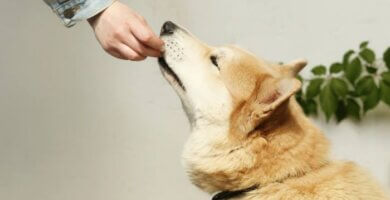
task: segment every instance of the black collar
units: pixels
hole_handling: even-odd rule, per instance
[[[258,188],[259,186],[257,185],[255,185],[248,188],[239,190],[231,191],[223,191],[218,193],[213,196],[212,200],[229,200],[227,199],[238,197],[243,195],[248,192],[252,191]]]

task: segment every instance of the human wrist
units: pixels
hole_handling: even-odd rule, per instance
[[[104,9],[103,11],[91,17],[87,19],[87,21],[90,25],[90,26],[94,28],[96,24],[96,22],[100,16],[102,12],[104,12]]]
[[[113,3],[112,3],[108,6],[99,12],[94,15],[90,16],[92,17],[87,18],[88,23],[93,27],[94,27],[96,23],[102,14],[104,12],[109,8],[115,4],[116,3],[120,1],[116,0],[113,0]]]

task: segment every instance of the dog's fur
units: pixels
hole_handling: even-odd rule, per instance
[[[160,36],[165,41],[165,53],[160,62],[163,75],[168,80],[180,97],[191,125],[191,133],[183,154],[185,167],[192,182],[201,189],[210,193],[228,190],[237,190],[259,185],[258,189],[251,191],[235,199],[246,200],[297,200],[316,199],[381,200],[388,199],[374,180],[363,170],[353,163],[330,160],[328,156],[329,144],[322,132],[309,121],[293,97],[302,85],[294,76],[307,64],[303,59],[284,65],[270,64],[237,47],[212,47],[203,43],[182,28],[175,26],[174,30]]]

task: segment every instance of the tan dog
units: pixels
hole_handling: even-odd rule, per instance
[[[351,162],[331,161],[328,156],[329,146],[326,138],[305,116],[293,97],[302,85],[294,76],[307,64],[302,59],[283,66],[271,65],[236,47],[211,47],[201,42],[185,30],[170,22],[166,22],[162,28],[161,37],[165,43],[165,54],[159,61],[164,76],[173,87],[180,97],[191,125],[192,132],[183,152],[184,162],[191,181],[201,189],[210,193],[220,192],[212,199],[269,200],[319,200],[332,199],[355,200],[381,200],[388,199],[377,184],[367,173]]]

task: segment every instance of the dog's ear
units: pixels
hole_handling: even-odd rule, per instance
[[[251,132],[261,125],[266,120],[284,103],[285,103],[299,90],[301,86],[301,82],[295,78],[291,77],[286,78],[282,78],[278,79],[274,78],[268,78],[258,83],[255,89],[250,97],[247,101],[243,103],[238,113],[235,117],[236,128],[238,128],[240,132],[246,134]]]
[[[282,69],[282,73],[289,77],[294,77],[307,65],[307,61],[304,59],[298,59],[296,60],[295,60],[283,65],[281,71]]]

